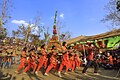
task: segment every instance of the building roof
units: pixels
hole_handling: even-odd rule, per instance
[[[120,29],[114,29],[116,30],[109,31],[101,34],[90,36],[79,36],[75,38],[69,39],[71,40],[67,40],[65,41],[69,44],[75,43],[79,41],[82,41],[93,40],[106,38],[114,36],[116,36],[120,35]]]
[[[78,36],[78,37],[67,40],[66,39],[67,44],[76,43],[74,42],[80,41],[80,40],[85,38],[85,36]]]

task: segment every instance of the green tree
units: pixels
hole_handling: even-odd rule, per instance
[[[29,42],[28,41],[32,42],[37,42],[39,39],[41,35],[41,34],[43,31],[44,25],[43,27],[40,23],[40,18],[38,17],[36,17],[33,22],[30,23],[26,26],[22,24],[21,27],[20,25],[16,31],[11,31],[13,32],[13,36],[17,36],[23,38],[25,43]],[[35,40],[36,40],[37,41],[35,41]]]
[[[7,29],[5,28],[3,28],[0,32],[0,39],[4,39],[6,37],[7,33]]]

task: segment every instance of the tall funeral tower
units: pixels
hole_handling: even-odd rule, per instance
[[[61,44],[58,39],[57,30],[56,22],[57,14],[57,10],[55,13],[54,19],[53,32],[52,38],[50,39],[48,44],[48,48],[52,48],[50,47],[55,46],[58,48],[62,47],[61,46]]]

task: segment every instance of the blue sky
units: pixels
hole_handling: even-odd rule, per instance
[[[102,23],[100,20],[104,17],[106,13],[105,12],[104,7],[107,3],[110,0],[12,0],[14,6],[11,13],[12,18],[10,19],[9,26],[9,31],[11,34],[11,31],[17,29],[18,25],[17,23],[16,25],[16,20],[18,24],[21,20],[21,22],[26,24],[34,18],[39,12],[39,14],[41,17],[41,24],[42,22],[45,26],[49,26],[51,31],[52,31],[53,21],[53,19],[50,19],[54,16],[56,9],[58,12],[58,17],[60,20],[60,21],[64,23],[65,27],[62,31],[70,31],[72,33],[72,37],[76,37],[82,35],[93,35],[102,33],[108,31],[107,24]]]

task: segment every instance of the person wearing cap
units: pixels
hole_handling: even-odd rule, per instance
[[[49,71],[50,71],[53,67],[55,72],[57,68],[57,59],[55,58],[56,54],[56,52],[52,52],[52,55],[50,59],[50,63],[47,68],[44,75],[48,76]]]

